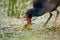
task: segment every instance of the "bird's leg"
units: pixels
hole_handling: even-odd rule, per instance
[[[56,24],[56,22],[59,16],[59,12],[58,10],[55,18],[54,24]]]
[[[46,26],[47,22],[48,23],[52,16],[52,14],[51,12],[49,17],[43,26]]]

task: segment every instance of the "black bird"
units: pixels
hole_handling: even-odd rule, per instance
[[[30,25],[31,23],[31,21],[32,17],[36,17],[44,15],[46,12],[49,12],[50,16],[49,17],[45,23],[44,26],[46,25],[51,18],[52,17],[52,13],[51,12],[55,10],[57,11],[56,17],[54,23],[56,23],[56,21],[59,15],[59,11],[56,9],[59,5],[60,7],[60,0],[33,0],[33,8],[29,9],[25,14],[26,20],[27,20],[27,24]]]

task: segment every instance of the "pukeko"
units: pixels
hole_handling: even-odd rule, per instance
[[[33,8],[29,9],[25,14],[26,19],[27,23],[27,25],[31,25],[31,21],[32,17],[36,17],[44,15],[46,12],[49,12],[50,15],[46,22],[45,22],[43,26],[45,26],[51,18],[52,17],[52,13],[51,12],[55,10],[57,11],[56,17],[54,23],[56,23],[56,21],[59,15],[59,11],[56,9],[59,5],[60,7],[60,0],[33,0]]]

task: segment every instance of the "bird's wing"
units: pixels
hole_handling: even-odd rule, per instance
[[[48,4],[52,4],[57,5],[59,3],[60,6],[60,0],[34,0],[33,3],[33,8],[43,8],[43,6],[47,4],[46,3]],[[45,3],[44,5],[42,3]]]
[[[33,3],[33,8],[43,8],[43,7],[42,3],[46,0],[34,0]]]

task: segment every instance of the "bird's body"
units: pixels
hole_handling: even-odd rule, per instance
[[[33,3],[33,8],[42,8],[46,6],[49,7],[47,6],[52,6],[53,5],[55,6],[59,5],[60,1],[60,0],[34,0]]]
[[[30,12],[28,13],[27,14],[31,13],[29,14],[32,14],[33,17],[37,16],[35,17],[40,16],[42,16],[44,13],[49,12],[50,12],[56,9],[59,1],[57,2],[57,0],[56,1],[56,2],[52,1],[51,3],[51,0],[46,1],[46,0],[43,1],[43,0],[38,1],[40,0],[34,0],[33,3],[33,8],[28,10],[27,12]],[[53,4],[53,2],[54,2],[54,3]]]
[[[47,12],[52,12],[50,11],[55,10],[56,5],[51,4],[47,4],[43,3],[42,5],[44,6],[41,8],[33,8],[28,11],[32,10],[31,11],[30,13],[32,13],[32,16],[35,17],[41,16]]]
[[[51,12],[55,10],[56,10],[56,9],[60,4],[60,0],[34,0],[33,3],[33,8],[28,10],[26,13],[26,18],[28,26],[30,23],[31,25],[31,20],[29,20],[33,17],[36,17],[41,16],[47,12],[51,13],[50,14],[50,16],[45,24],[47,24],[47,23],[50,19],[52,15]],[[28,19],[27,20],[27,18],[28,18]],[[29,23],[29,21],[30,21],[30,22]]]

